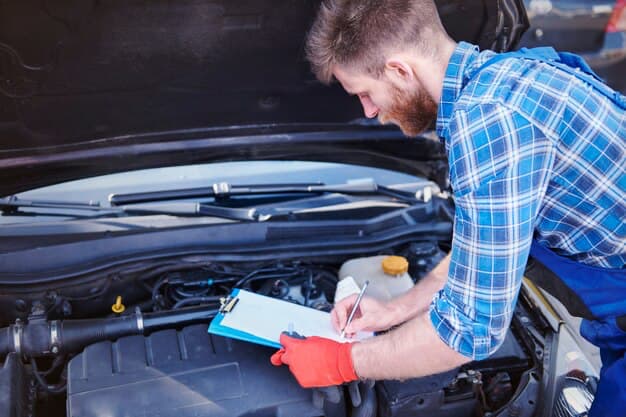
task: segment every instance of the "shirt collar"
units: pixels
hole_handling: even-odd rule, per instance
[[[443,142],[446,135],[449,122],[454,109],[454,105],[458,98],[464,83],[464,78],[469,68],[479,54],[478,47],[466,42],[459,42],[450,59],[444,76],[442,93],[437,115],[436,128],[436,133]]]

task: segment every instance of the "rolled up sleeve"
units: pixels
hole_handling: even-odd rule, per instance
[[[467,110],[455,112],[450,123],[450,136],[447,143],[450,168],[450,178],[455,200],[455,216],[450,267],[446,285],[434,298],[430,308],[431,321],[442,340],[452,348],[464,355],[476,359],[484,359],[493,353],[503,341],[511,320],[531,244],[536,218],[548,185],[549,175],[554,159],[554,147],[549,139],[526,119],[517,113],[497,104],[482,104]]]

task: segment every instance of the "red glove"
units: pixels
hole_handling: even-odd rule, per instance
[[[276,366],[287,365],[300,385],[305,388],[332,386],[359,379],[354,369],[351,355],[352,343],[339,343],[332,340],[315,336],[304,338],[291,337],[284,333],[280,337],[280,342],[283,347],[271,357],[271,363]]]

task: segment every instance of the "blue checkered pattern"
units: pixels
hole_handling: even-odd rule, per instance
[[[485,358],[496,350],[504,338],[512,316],[533,237],[559,254],[589,265],[610,268],[624,268],[626,261],[626,156],[626,113],[578,78],[540,62],[516,58],[504,59],[477,72],[478,68],[495,54],[490,51],[479,52],[472,44],[460,43],[453,55],[446,71],[437,122],[437,134],[444,141],[449,160],[450,178],[456,205],[451,262],[447,284],[434,298],[430,312],[432,322],[440,336],[447,344],[464,355],[477,359]]]

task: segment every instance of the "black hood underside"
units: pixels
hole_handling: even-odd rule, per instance
[[[188,162],[209,161],[216,153],[204,149],[196,156],[185,158],[154,156],[158,146],[179,148],[188,142],[174,144],[181,135],[203,141],[192,147],[194,152],[214,136],[226,141],[232,129],[236,133],[219,159],[254,158],[255,149],[240,150],[240,146],[250,146],[249,141],[235,142],[243,130],[273,134],[278,141],[291,128],[298,133],[310,125],[344,129],[346,123],[362,117],[358,101],[344,93],[337,84],[328,88],[315,80],[303,55],[304,39],[320,1],[266,0],[183,0],[174,2],[163,0],[23,0],[0,3],[0,196],[69,179],[132,168],[144,168]],[[512,48],[527,25],[522,0],[440,1],[436,2],[446,28],[454,39],[470,41],[486,48],[501,50]],[[126,160],[127,154],[133,154],[133,161]],[[273,156],[280,160],[283,150]],[[316,159],[325,160],[320,151]],[[297,147],[288,152],[297,155]],[[407,158],[402,150],[398,157]],[[368,152],[376,152],[377,144]]]

